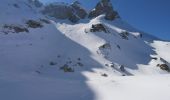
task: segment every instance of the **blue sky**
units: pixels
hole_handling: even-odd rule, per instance
[[[122,18],[130,24],[136,28],[143,31],[156,36],[162,39],[169,40],[170,40],[170,0],[111,0],[115,9],[117,10]],[[99,0],[79,0],[83,5],[89,9],[93,8]],[[69,3],[75,0],[39,0],[46,3],[49,2],[57,1],[61,2],[67,2]]]

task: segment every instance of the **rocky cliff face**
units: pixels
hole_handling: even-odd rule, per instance
[[[92,10],[91,10],[89,14],[89,18],[94,18],[102,14],[105,14],[105,19],[108,20],[113,20],[119,17],[118,13],[114,10],[112,5],[110,1],[111,0],[102,0],[98,3],[97,3],[96,7]]]
[[[84,19],[87,15],[87,13],[85,9],[83,9],[78,1],[76,1],[70,5],[65,3],[56,3],[50,4],[46,6],[45,7],[43,11],[42,12],[42,13],[58,19],[68,19],[72,22],[75,23],[79,21],[80,19]]]
[[[82,5],[77,1],[75,1],[75,2],[71,4],[71,6],[73,9],[75,13],[79,18],[84,19],[88,14],[86,10],[80,6]]]
[[[94,18],[99,16],[100,15],[105,14],[105,19],[108,20],[113,20],[117,18],[119,18],[119,14],[114,10],[112,5],[110,1],[111,0],[102,0],[98,3],[97,3],[96,7],[88,13],[87,12],[81,5],[78,1],[76,1],[70,5],[69,4],[61,3],[63,4],[59,3],[55,3],[47,5],[44,7],[43,14],[45,14],[49,16],[54,17],[58,19],[68,19],[72,22],[75,23],[79,21],[81,19],[87,18],[85,17],[88,16],[90,18]]]

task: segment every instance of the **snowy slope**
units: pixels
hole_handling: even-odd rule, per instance
[[[141,100],[145,99],[154,100],[169,100],[170,96],[168,95],[170,88],[170,81],[168,72],[156,66],[159,64],[166,64],[170,66],[170,57],[169,52],[170,46],[170,42],[162,41],[138,30],[129,25],[121,19],[117,19],[113,21],[108,21],[104,20],[103,15],[93,19],[86,19],[82,20],[78,23],[74,24],[66,20],[60,20],[44,16],[39,11],[39,9],[32,5],[26,0],[1,0],[0,3],[0,100],[76,100],[110,100],[114,99],[119,100]],[[107,32],[102,31],[100,32],[91,32],[92,25],[98,24],[99,22],[106,28]],[[29,26],[28,22],[32,20],[38,27]],[[127,37],[123,37],[121,32],[128,32]]]

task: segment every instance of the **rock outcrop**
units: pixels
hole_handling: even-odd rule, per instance
[[[75,23],[79,21],[80,19],[84,19],[87,15],[87,13],[85,9],[83,9],[78,1],[76,1],[70,5],[65,3],[55,3],[47,5],[45,7],[42,12],[42,13],[55,18],[58,19],[68,19],[72,22]]]
[[[74,23],[78,22],[81,18],[82,19],[86,18],[87,15],[89,18],[94,18],[100,15],[105,14],[105,19],[108,20],[113,20],[117,18],[119,18],[119,14],[114,10],[112,5],[110,1],[111,0],[102,0],[98,3],[97,3],[96,7],[92,10],[89,13],[89,15],[87,12],[81,5],[78,1],[73,2],[72,4],[62,3],[52,3],[48,5],[46,5],[42,11],[43,14],[53,17],[57,19],[67,19]]]
[[[105,19],[108,20],[113,20],[117,18],[119,18],[119,14],[114,10],[112,5],[110,1],[111,0],[102,0],[98,3],[97,3],[96,7],[92,10],[90,12],[88,17],[90,18],[94,18],[100,15],[105,14]]]
[[[75,1],[75,2],[71,4],[71,6],[73,9],[75,13],[80,19],[84,19],[88,14],[85,9],[81,7],[81,4],[77,1]]]

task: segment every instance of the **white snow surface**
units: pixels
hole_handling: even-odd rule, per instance
[[[43,28],[28,28],[29,32],[12,33],[4,34],[3,31],[3,25],[17,25],[26,26],[25,23],[28,20],[38,20],[46,17],[39,13],[36,8],[28,3],[27,0],[1,0],[0,3],[0,100],[114,100],[169,100],[170,96],[170,77],[169,73],[160,69],[157,64],[165,63],[170,66],[170,42],[161,40],[142,32],[132,27],[121,19],[118,19],[114,21],[107,21],[103,19],[103,15],[100,16],[91,20],[87,19],[82,20],[78,23],[74,24],[66,20],[57,20],[50,18],[50,24],[43,23]],[[109,31],[109,33],[101,32],[90,32],[91,24],[97,24],[102,23]],[[66,64],[74,70],[74,72],[65,72],[59,68]],[[121,38],[121,33],[125,31],[129,32],[128,40]],[[109,48],[100,49],[100,47],[105,44],[109,44]],[[125,71],[122,71],[120,68],[123,64]],[[20,7],[13,7],[15,3]],[[141,39],[140,34],[144,34]],[[155,56],[157,60],[152,59]]]

